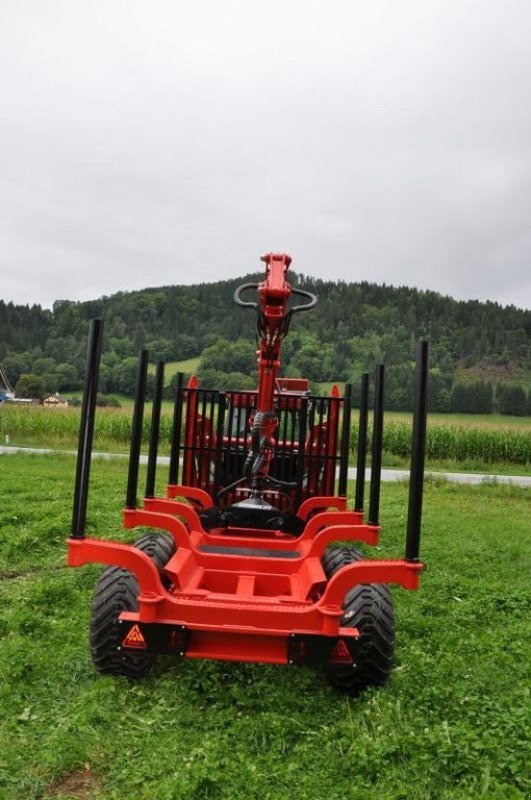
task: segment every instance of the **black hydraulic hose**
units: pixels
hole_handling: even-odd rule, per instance
[[[248,453],[243,468],[243,473],[245,477],[254,477],[262,468],[265,461],[265,452],[270,446],[268,442],[268,438],[263,432],[263,425],[269,421],[273,415],[267,412],[256,412],[251,429],[251,448]]]

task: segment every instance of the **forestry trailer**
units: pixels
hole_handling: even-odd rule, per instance
[[[97,585],[92,606],[90,644],[93,661],[99,672],[138,678],[147,673],[157,653],[181,657],[315,666],[324,670],[333,685],[351,694],[385,682],[391,670],[395,637],[392,599],[388,583],[417,590],[422,566],[419,556],[426,420],[428,349],[426,341],[418,344],[414,406],[411,474],[405,555],[404,559],[372,559],[352,544],[377,545],[380,533],[379,516],[384,395],[384,366],[378,364],[375,378],[369,506],[364,509],[369,383],[368,373],[361,377],[355,496],[352,506],[347,497],[351,435],[351,388],[348,384],[342,397],[335,385],[327,398],[310,393],[307,380],[279,377],[281,347],[293,318],[315,307],[318,298],[288,283],[289,255],[271,253],[263,257],[266,272],[262,282],[244,284],[235,291],[235,304],[256,313],[258,378],[256,391],[230,391],[200,387],[194,376],[186,384],[179,374],[174,401],[169,477],[164,496],[156,496],[155,488],[164,369],[162,360],[156,364],[145,494],[140,504],[137,495],[148,363],[148,351],[140,352],[123,526],[144,530],[134,544],[85,537],[85,525],[103,323],[99,319],[91,321],[76,477],[72,529],[68,544],[68,563],[75,568],[92,561],[107,565]]]

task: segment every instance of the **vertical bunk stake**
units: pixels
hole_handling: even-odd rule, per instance
[[[318,421],[317,425],[318,429],[316,448],[315,482],[314,494],[324,494],[324,488],[321,484],[321,475],[323,440],[324,433],[323,428],[323,424],[324,412],[323,407],[325,399],[326,398],[320,397],[318,407]]]
[[[405,559],[410,562],[419,562],[422,509],[426,434],[427,412],[428,362],[429,344],[426,340],[418,342],[417,350],[412,437],[412,449],[406,543]]]
[[[165,365],[164,361],[158,360],[156,366],[155,383],[154,390],[152,410],[149,448],[145,496],[148,498],[153,498],[155,494],[155,485],[160,426],[161,406],[164,383],[164,369]]]
[[[179,372],[177,378],[177,385],[174,403],[171,439],[170,462],[168,484],[173,485],[178,484],[179,477],[179,464],[181,445],[182,412],[183,408],[183,390],[184,374]]]
[[[96,398],[97,393],[103,329],[103,319],[93,319],[90,323],[87,347],[87,355],[80,425],[75,482],[71,533],[71,537],[75,539],[85,539],[85,528],[94,427]]]
[[[371,466],[370,497],[368,523],[372,525],[378,525],[379,521],[380,492],[381,480],[381,472],[383,437],[384,393],[384,364],[379,364],[376,371],[375,394],[373,424],[373,432]]]
[[[126,499],[126,509],[135,509],[137,506],[137,491],[143,420],[148,360],[148,350],[141,350],[139,356],[139,360],[136,385],[130,451],[130,455]]]
[[[312,496],[316,493],[312,488],[312,483],[311,479],[312,475],[312,470],[315,466],[314,461],[314,448],[313,435],[315,423],[316,400],[316,396],[311,396],[311,400],[308,400],[309,406],[307,413],[308,423],[309,444],[308,451],[306,455],[307,466],[306,489],[306,498]]]
[[[340,463],[338,490],[338,496],[347,496],[348,467],[350,451],[351,406],[352,388],[350,384],[346,384],[343,407],[343,418],[341,442]]]
[[[223,450],[223,439],[225,412],[226,398],[225,393],[220,391],[218,394],[218,413],[216,427],[216,440],[215,463],[214,486],[212,496],[215,503],[220,486],[222,466]]]
[[[297,486],[295,494],[295,504],[293,509],[296,514],[302,501],[305,453],[308,409],[308,399],[302,397],[299,421],[298,443],[297,464]]]
[[[368,416],[368,403],[369,377],[368,373],[363,373],[361,377],[359,418],[356,477],[355,496],[354,511],[363,511],[364,505],[365,473],[366,467],[367,436]]]

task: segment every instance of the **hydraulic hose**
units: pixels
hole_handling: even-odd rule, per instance
[[[267,450],[272,448],[268,429],[271,427],[272,423],[276,423],[276,417],[274,413],[266,412],[256,412],[251,429],[251,447],[246,458],[243,469],[243,473],[245,477],[252,477],[256,476],[267,462]]]

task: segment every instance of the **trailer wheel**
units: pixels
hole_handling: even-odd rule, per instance
[[[380,686],[385,684],[391,671],[395,640],[394,627],[394,615],[392,597],[387,584],[360,584],[347,593],[343,607],[344,611],[340,624],[345,627],[355,627],[359,630],[358,651],[355,665],[327,663],[326,669],[328,677],[333,686],[354,695],[358,694],[371,686]],[[328,578],[344,566],[365,557],[361,551],[348,548],[329,548],[323,558],[323,567]]]
[[[359,548],[333,547],[328,546],[325,551],[322,558],[322,563],[323,569],[328,580],[332,577],[332,575],[342,567],[365,558],[364,554]]]
[[[160,532],[148,532],[139,537],[134,544],[135,547],[148,555],[153,560],[161,575],[163,585],[167,586],[168,582],[163,573],[163,569],[170,559],[172,555],[176,552],[176,547],[175,542],[172,536],[166,533]]]
[[[93,600],[90,628],[90,647],[93,663],[98,671],[105,674],[122,675],[136,680],[148,672],[154,661],[154,656],[148,654],[125,650],[117,650],[121,643],[121,635],[118,620],[122,611],[136,611],[138,607],[137,599],[139,592],[138,582],[132,573],[120,567],[108,567],[103,573],[96,587]],[[176,550],[173,538],[164,533],[148,533],[143,535],[133,545],[145,553],[154,561],[160,572]]]

